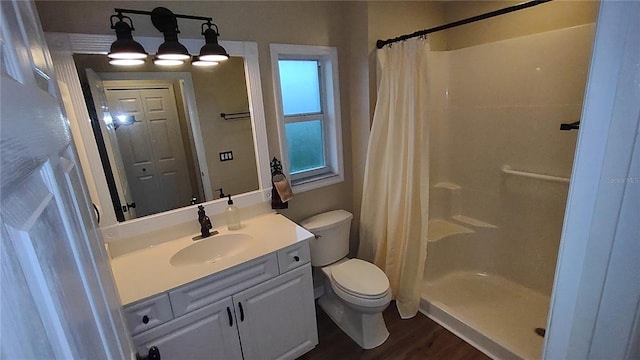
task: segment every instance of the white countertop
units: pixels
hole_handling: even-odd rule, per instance
[[[250,235],[256,240],[256,245],[236,256],[222,259],[213,263],[205,263],[192,265],[174,266],[170,264],[171,257],[183,248],[195,243],[191,238],[201,234],[197,232],[185,237],[125,254],[112,259],[111,264],[117,288],[123,305],[127,305],[232,267],[313,237],[311,233],[296,224],[282,215],[271,213],[242,221],[242,229],[234,231],[227,230],[226,225],[211,229],[223,234],[242,233]],[[207,239],[215,239],[215,235]]]

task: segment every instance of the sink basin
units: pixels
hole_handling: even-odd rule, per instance
[[[223,259],[233,257],[248,249],[252,245],[253,237],[246,234],[218,234],[202,240],[199,240],[177,252],[170,258],[170,264],[176,266],[190,265],[208,263],[214,263]]]

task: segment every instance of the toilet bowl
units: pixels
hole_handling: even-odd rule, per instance
[[[320,280],[324,288],[324,293],[318,300],[318,304],[337,325],[360,346],[364,349],[370,349],[378,346],[385,342],[389,335],[382,314],[392,300],[392,295],[388,279],[382,270],[375,265],[360,259],[347,259],[349,232],[352,214],[342,209],[314,216],[301,222],[301,226],[306,228],[316,236],[310,243],[312,266],[319,268],[322,275]]]
[[[390,303],[392,295],[386,275],[374,265],[358,259],[351,259],[343,258],[339,262],[321,268],[324,284],[324,293],[318,300],[318,304],[323,310],[343,331],[363,349],[372,349],[384,343],[389,335],[382,313]],[[355,285],[357,279],[357,284],[366,285],[371,281],[378,284],[378,289],[383,288],[379,283],[387,282],[383,290],[363,291],[362,287]],[[354,262],[363,263],[372,266],[366,271],[362,270],[355,272],[351,269]],[[354,283],[345,283],[345,278]]]
[[[388,306],[391,299],[391,291],[389,285],[388,279],[382,270],[373,264],[359,259],[349,259],[336,265],[323,268],[328,279],[330,279],[330,285],[334,293],[349,306],[360,311],[371,313],[381,312]]]

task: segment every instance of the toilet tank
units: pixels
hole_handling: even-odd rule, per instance
[[[350,226],[353,216],[350,212],[343,210],[336,210],[316,215],[302,221],[300,225],[315,235],[315,239],[310,240],[311,266],[324,266],[335,262],[343,258],[348,254],[349,248]]]

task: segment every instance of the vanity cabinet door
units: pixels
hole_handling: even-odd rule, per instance
[[[236,317],[245,360],[260,359],[293,359],[313,349],[318,342],[311,272],[311,265],[307,264],[275,278],[241,292],[233,296]]]
[[[242,355],[231,297],[222,300],[192,312],[137,335],[133,338],[138,354],[145,356],[151,347],[155,346],[159,349],[162,360],[206,359],[242,359]]]

